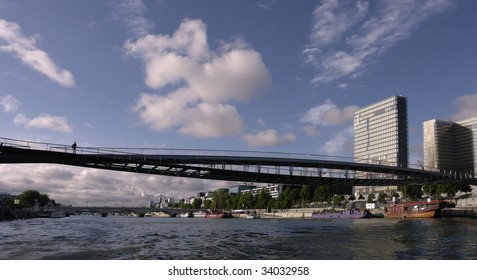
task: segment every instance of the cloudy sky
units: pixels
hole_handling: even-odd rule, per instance
[[[344,0],[303,1],[267,0],[250,1],[208,0],[196,1],[174,0],[41,1],[25,0],[0,0],[0,137],[66,144],[77,142],[79,146],[140,147],[245,150],[353,156],[353,136],[352,121],[354,110],[394,95],[402,95],[408,98],[410,154],[411,165],[422,159],[422,123],[428,119],[459,120],[477,115],[477,16],[477,1],[465,0],[348,1]],[[101,205],[138,205],[160,195],[180,198],[233,183],[130,174],[52,165],[0,165],[0,191],[15,194],[34,188],[62,203]]]

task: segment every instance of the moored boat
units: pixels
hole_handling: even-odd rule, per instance
[[[197,212],[193,212],[193,217],[198,218],[206,218],[207,213],[203,211],[195,211]]]
[[[225,217],[225,213],[223,211],[217,210],[213,210],[209,212],[207,212],[206,217],[207,218],[223,218]]]
[[[179,214],[179,217],[184,218],[190,218],[194,217],[193,213],[191,212],[186,212]]]
[[[440,217],[441,210],[446,207],[447,201],[431,200],[427,201],[405,202],[393,205],[392,205],[385,210],[385,216],[388,218],[436,218]]]
[[[37,217],[40,218],[62,218],[66,216],[66,215],[63,211],[53,210],[41,210],[37,212]]]
[[[312,218],[317,219],[353,219],[368,218],[372,217],[371,213],[366,209],[367,210],[352,209],[348,209],[350,210],[343,210],[325,211],[312,213]]]

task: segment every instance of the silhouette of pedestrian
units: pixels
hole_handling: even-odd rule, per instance
[[[76,154],[76,150],[77,146],[76,141],[72,144],[73,152],[75,154]]]

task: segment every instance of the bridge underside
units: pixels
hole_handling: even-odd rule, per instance
[[[0,149],[0,164],[48,163],[135,173],[203,179],[278,184],[303,185],[308,184],[315,185],[380,186],[417,184],[424,184],[438,181],[457,180],[446,175],[422,170],[348,162],[298,159],[286,159],[266,157],[225,156],[183,155],[149,155],[145,154],[89,153],[75,154],[77,153],[28,149],[2,145]]]

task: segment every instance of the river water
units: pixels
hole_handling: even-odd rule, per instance
[[[37,219],[0,222],[0,260],[36,260],[41,259],[60,260],[64,259],[81,260],[111,260],[115,259],[166,260],[207,260],[211,259],[228,260],[236,259],[245,260],[263,259],[272,260],[410,260],[418,259],[441,260],[477,260],[477,220],[466,218],[417,219],[400,220],[380,219],[336,220],[249,219],[160,218],[73,216],[59,219]]]

